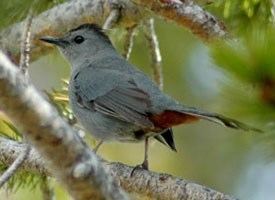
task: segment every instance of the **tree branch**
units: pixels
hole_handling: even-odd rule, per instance
[[[94,22],[102,25],[110,14],[113,9],[113,5],[116,4],[120,8],[120,17],[119,24],[127,28],[132,27],[138,23],[142,19],[148,17],[148,12],[143,8],[147,8],[153,11],[158,15],[176,22],[180,25],[188,28],[196,35],[205,40],[216,38],[222,38],[226,36],[226,31],[223,24],[217,20],[214,16],[204,10],[190,0],[187,0],[182,2],[178,0],[134,0],[130,1],[126,0],[75,0],[73,1],[67,1],[54,7],[53,8],[42,13],[33,19],[32,38],[33,42],[31,47],[32,55],[31,60],[34,60],[53,49],[52,46],[43,44],[38,40],[41,36],[48,35],[56,36],[62,34],[75,27],[81,24]],[[20,22],[7,28],[0,32],[0,47],[7,52],[7,53],[15,63],[19,63],[20,51],[20,41],[22,37],[24,22]]]
[[[131,177],[130,175],[133,169],[133,167],[128,166],[121,163],[110,163],[106,161],[103,161],[103,165],[106,170],[110,171],[110,173],[120,184],[123,189],[130,193],[139,194],[137,195],[150,197],[153,199],[185,200],[236,200],[236,199],[230,196],[206,187],[191,182],[186,180],[182,179],[166,174],[161,174],[149,171],[143,170],[138,170]],[[21,151],[25,148],[26,144],[21,143],[4,138],[0,138],[0,162],[5,165],[9,165],[17,158]],[[52,174],[46,168],[45,163],[41,157],[39,156],[38,152],[32,149],[27,159],[22,166],[21,170],[50,175]]]
[[[126,33],[124,42],[122,56],[127,60],[129,60],[131,52],[132,52],[134,38],[135,34],[136,26],[131,26],[133,27],[130,27],[126,29],[127,33]]]
[[[120,16],[121,7],[116,3],[114,3],[112,7],[112,9],[109,15],[105,21],[102,27],[105,30],[111,29],[116,23],[118,23]]]
[[[151,66],[153,70],[153,76],[155,81],[161,90],[163,89],[163,81],[162,64],[162,60],[161,53],[159,48],[159,44],[155,30],[154,25],[154,19],[151,18],[151,19],[145,21],[144,34],[148,42],[149,50],[150,48],[151,62]]]
[[[17,67],[10,62],[4,54],[0,52],[0,108],[14,121],[26,138],[39,152],[48,162],[49,167],[59,181],[66,187],[68,192],[77,200],[96,199],[114,199],[121,200],[128,199],[126,195],[118,186],[111,176],[109,176],[98,158],[83,142],[76,132],[59,116],[56,110],[48,103],[22,74]]]
[[[56,36],[62,34],[79,25],[85,23],[96,23],[102,25],[110,14],[114,9],[114,4],[123,9],[120,9],[120,19],[119,23],[125,27],[131,27],[137,23],[144,16],[141,9],[130,1],[126,0],[75,0],[73,1],[67,1],[52,8],[42,13],[33,19],[32,34],[32,47],[31,45],[32,56],[31,60],[33,60],[53,49],[53,46],[42,44],[38,39],[42,36],[49,35]],[[24,21],[13,25],[0,32],[0,47],[5,50],[15,63],[19,63],[20,51],[20,42],[24,28]]]
[[[227,32],[225,28],[224,24],[211,14],[204,10],[198,5],[191,0],[186,0],[182,1],[178,0],[131,0],[140,6],[146,7],[148,9],[153,11],[157,15],[162,17],[173,21],[182,26],[186,27],[191,30],[194,34],[203,39],[206,40],[218,38],[223,38],[227,36]]]
[[[8,166],[12,164],[15,159],[23,152],[27,145],[26,143],[22,143],[17,141],[15,141],[2,137],[0,137],[0,163],[1,163]],[[37,173],[43,175],[50,175],[50,173],[46,168],[46,164],[40,155],[35,149],[31,148],[31,149],[27,158],[23,164],[20,168],[20,170]]]
[[[31,8],[28,15],[26,19],[26,22],[22,37],[20,53],[20,59],[19,68],[24,75],[28,78],[28,70],[30,58],[30,51],[31,41],[30,43],[31,35],[31,26],[33,17],[32,8]]]
[[[29,57],[30,55],[30,43],[31,29],[32,15],[32,11],[30,10],[26,20],[26,22],[23,35],[22,36],[21,48],[21,52],[19,68],[21,72],[25,75],[25,78],[28,78]],[[22,164],[28,155],[30,151],[30,146],[28,145],[15,160],[5,172],[1,175],[0,180],[0,188],[15,174],[17,170]]]
[[[30,149],[30,147],[31,146],[27,145],[14,161],[5,172],[1,175],[0,180],[0,188],[13,176],[18,169],[23,163],[27,157],[29,153]]]

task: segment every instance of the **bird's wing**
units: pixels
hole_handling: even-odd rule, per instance
[[[118,118],[124,121],[134,123],[140,126],[148,128],[153,126],[152,122],[148,118],[147,113],[151,104],[149,96],[146,92],[139,88],[137,86],[134,81],[130,79],[128,75],[117,71],[118,70],[102,69],[96,69],[86,68],[75,75],[73,79],[74,83],[74,88],[75,94],[79,100],[79,101],[85,108],[94,110],[102,113],[106,115]]]

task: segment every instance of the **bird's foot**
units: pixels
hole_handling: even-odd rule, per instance
[[[99,148],[103,143],[102,139],[100,142],[99,140],[99,142],[95,147],[93,150],[93,151],[96,155]]]
[[[149,168],[148,160],[144,160],[144,162],[142,164],[135,166],[131,172],[130,176],[132,177],[135,171],[138,170],[148,170]]]

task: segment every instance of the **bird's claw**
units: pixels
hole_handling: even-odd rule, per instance
[[[130,176],[132,177],[135,171],[138,170],[148,170],[149,166],[148,168],[148,162],[146,159],[142,164],[135,166],[131,172]]]

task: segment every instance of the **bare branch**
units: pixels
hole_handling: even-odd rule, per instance
[[[31,34],[30,30],[32,21],[32,10],[30,10],[27,18],[23,36],[21,44],[21,52],[20,63],[19,68],[21,71],[25,76],[26,79],[28,75],[27,70],[29,65],[30,51],[30,38]],[[18,169],[22,164],[27,157],[31,149],[29,145],[27,145],[24,151],[23,150],[20,154],[5,172],[1,175],[0,180],[0,188],[15,174]]]
[[[104,23],[102,28],[105,30],[111,29],[119,20],[120,16],[120,13],[121,7],[119,7],[119,5],[114,3],[112,7],[112,10],[106,20],[105,23]]]
[[[24,75],[28,76],[28,70],[30,58],[30,46],[31,46],[30,42],[31,34],[31,27],[33,16],[32,10],[30,10],[28,15],[26,19],[26,22],[24,30],[22,37],[21,45],[21,49],[20,62],[19,67],[21,71]]]
[[[168,200],[176,200],[180,199],[184,200],[188,200],[192,199],[197,200],[236,200],[236,199],[228,195],[223,194],[214,190],[191,182],[186,180],[182,179],[166,174],[161,174],[145,170],[139,170],[134,173],[131,178],[130,174],[134,168],[120,163],[111,163],[104,161],[103,163],[106,170],[109,170],[111,175],[118,181],[123,189],[130,193],[139,194],[137,195],[150,197],[153,199]],[[6,165],[10,165],[16,157],[17,158],[21,151],[25,148],[26,144],[19,143],[15,141],[7,140],[9,139],[0,138],[0,162]],[[46,168],[45,163],[35,150],[32,149],[28,158],[20,169],[27,171],[35,172],[44,174],[51,175],[50,173]]]
[[[26,148],[27,144],[16,141],[10,140],[3,137],[0,137],[0,163],[4,164],[8,166],[12,165],[12,164],[16,159]],[[32,172],[47,176],[51,174],[50,173],[46,168],[46,164],[40,155],[35,149],[31,148],[30,152],[22,166],[21,165],[20,170]]]
[[[204,10],[190,0],[186,1],[172,0],[135,0],[130,1],[126,0],[75,0],[73,1],[68,1],[42,13],[33,19],[32,38],[33,42],[31,47],[32,53],[31,61],[53,49],[50,45],[42,45],[42,43],[37,40],[40,36],[49,35],[56,36],[62,34],[75,27],[81,24],[94,22],[99,24],[103,24],[112,11],[115,16],[117,15],[113,8],[114,3],[120,8],[120,17],[119,24],[127,28],[135,25],[144,18],[148,17],[148,12],[145,8],[154,11],[157,15],[176,22],[180,25],[186,27],[199,37],[206,40],[216,38],[224,38],[227,33],[223,24],[217,20],[214,16]],[[11,57],[15,63],[19,63],[20,51],[20,40],[25,22],[20,22],[0,32],[0,45]],[[133,1],[137,4],[131,2]]]
[[[128,60],[130,56],[132,50],[134,37],[135,36],[135,32],[136,26],[131,26],[133,27],[130,27],[126,29],[127,31],[125,38],[123,51],[122,56],[126,58]]]
[[[52,8],[42,13],[33,19],[32,34],[32,41],[31,52],[32,50],[31,60],[34,60],[40,56],[41,56],[53,49],[52,46],[44,44],[38,40],[41,36],[49,35],[56,36],[60,35],[81,24],[88,23],[96,23],[102,25],[113,10],[114,4],[115,2],[119,8],[121,8],[119,24],[125,27],[130,27],[136,24],[139,20],[143,18],[143,13],[144,11],[130,1],[126,0],[76,0],[72,1],[67,1]],[[20,42],[22,37],[22,33],[24,29],[25,22],[21,22],[11,26],[0,32],[0,47],[12,57],[12,59],[15,63],[19,63],[20,53]]]
[[[192,31],[196,35],[205,40],[213,39],[218,38],[223,38],[227,36],[227,33],[224,24],[215,17],[209,13],[204,10],[198,5],[191,0],[179,1],[181,0],[131,0],[139,5],[145,7],[150,10],[151,10],[157,15],[176,22],[180,25],[186,27]]]
[[[154,19],[152,18],[150,19],[145,21],[145,28],[144,33],[146,38],[148,42],[150,51],[151,59],[152,64],[151,64],[153,71],[154,80],[155,80],[160,89],[163,89],[163,82],[162,63],[162,59],[159,47],[159,45],[156,33],[155,32],[154,23]]]
[[[0,188],[13,176],[18,169],[23,163],[27,157],[31,149],[29,145],[27,145],[19,155],[9,167],[1,176],[0,179]]]
[[[80,200],[93,199],[115,199],[119,200],[128,199],[126,195],[118,186],[111,176],[109,176],[98,158],[83,142],[76,132],[59,116],[56,110],[49,104],[20,72],[18,68],[10,62],[4,54],[0,52],[0,104],[1,108],[16,124],[19,127],[26,138],[39,152],[48,162],[49,169],[54,173],[56,178],[66,187],[68,192],[72,195],[74,199]]]

